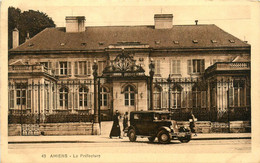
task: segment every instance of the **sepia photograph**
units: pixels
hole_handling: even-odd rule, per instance
[[[259,136],[259,112],[257,104],[259,99],[258,91],[259,73],[258,69],[259,37],[259,2],[255,1],[220,1],[208,0],[188,3],[162,2],[140,0],[131,2],[124,0],[94,2],[87,0],[74,2],[42,0],[38,1],[20,0],[16,1],[1,1],[1,137],[1,161],[8,162],[259,162],[259,141],[254,142]]]

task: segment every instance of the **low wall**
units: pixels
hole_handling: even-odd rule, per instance
[[[196,128],[196,132],[199,133],[225,133],[229,132],[229,127],[228,123],[220,122],[201,121],[200,121],[199,121],[195,123]],[[231,121],[230,124],[230,132],[233,133],[240,133],[251,132],[251,125],[249,121]],[[189,127],[189,122],[185,121],[177,121],[178,125],[181,126]]]
[[[21,124],[8,124],[8,136],[17,136],[21,135]]]
[[[50,123],[40,124],[38,128],[31,128],[29,127],[34,125],[26,124],[28,125],[23,125],[23,135],[47,135],[91,135],[92,133],[92,127],[93,129],[92,123],[88,122],[84,123]],[[20,124],[9,124],[8,127],[8,135],[11,136],[20,136],[21,134],[22,129]],[[36,130],[38,134],[30,134],[30,132],[25,132],[25,130],[34,132]]]
[[[92,133],[92,123],[48,123],[46,124],[41,124],[40,126],[40,130],[41,134],[48,135],[91,135]]]

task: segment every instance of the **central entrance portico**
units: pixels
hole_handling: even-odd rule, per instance
[[[145,75],[145,71],[141,65],[137,65],[135,61],[131,55],[131,53],[128,53],[123,50],[121,54],[117,55],[114,60],[110,62],[107,67],[106,66],[101,77],[97,77],[101,80],[99,96],[101,117],[103,113],[104,114],[110,114],[105,116],[111,117],[117,109],[123,115],[127,110],[127,112],[143,110],[148,110],[148,85],[149,85],[148,81],[149,77]],[[109,94],[105,97],[102,91],[105,90],[102,88],[106,88]],[[107,101],[107,107],[104,107],[105,101]]]

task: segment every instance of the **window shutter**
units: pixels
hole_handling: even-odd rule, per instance
[[[188,74],[191,74],[192,70],[191,60],[187,60],[187,66]]]
[[[55,75],[59,75],[59,62],[56,62],[55,71]]]
[[[71,97],[73,97],[71,91],[69,91],[68,94],[68,99],[69,97],[68,102],[69,104],[68,105],[70,110],[72,107],[73,98]]]
[[[68,62],[68,75],[71,75],[71,62]]]
[[[160,60],[157,60],[157,74],[160,74]]]
[[[91,66],[90,61],[87,61],[87,75],[90,75],[91,73]]]
[[[84,72],[83,70],[84,75],[85,75],[89,74],[87,72],[87,67],[89,63],[87,62],[89,61],[82,62],[85,64],[83,64],[84,68]]]
[[[205,68],[204,58],[203,60],[202,58],[201,63],[201,71],[199,72],[204,72]]]
[[[31,90],[28,90],[27,93],[27,108],[31,108]]]
[[[49,67],[47,68],[52,69],[52,62],[47,63],[49,64]]]
[[[162,95],[163,96],[162,99],[162,108],[167,108],[168,107],[167,103],[168,97],[168,93],[167,92],[163,92]]]
[[[169,61],[170,74],[174,74],[173,73],[172,69],[173,70],[172,64],[172,60]]]
[[[87,108],[90,108],[90,101],[91,101],[90,97],[90,93],[88,91],[87,96]]]
[[[74,108],[77,109],[78,109],[78,92],[76,92],[78,91],[74,92]],[[77,89],[76,88],[76,90],[77,90]]]
[[[180,60],[177,60],[177,74],[181,74],[180,67],[181,69],[180,64]]]
[[[10,108],[14,108],[14,90],[11,90],[10,93]]]
[[[75,70],[74,68],[75,73],[74,71],[75,75],[78,75],[78,64],[77,60],[74,64],[74,65]]]

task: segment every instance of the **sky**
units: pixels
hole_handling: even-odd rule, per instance
[[[38,1],[17,0],[12,2],[8,6],[19,7],[22,11],[31,9],[34,10],[38,10],[45,13],[54,20],[57,27],[65,27],[65,16],[86,16],[86,26],[100,26],[123,25],[154,25],[153,15],[158,13],[169,14],[174,14],[173,25],[195,24],[194,20],[198,20],[200,24],[214,24],[242,40],[250,43],[251,39],[251,32],[246,28],[252,24],[252,15],[250,5],[249,3],[225,3],[221,1],[217,3],[209,1],[203,1],[203,3],[199,3],[200,1],[194,1],[198,3],[172,3],[177,1],[161,1],[165,3],[156,3],[159,1],[143,0],[134,0],[135,3],[128,3],[131,1],[123,0],[93,1],[84,0],[80,1],[76,0],[69,3],[60,0],[52,1],[48,0]]]

